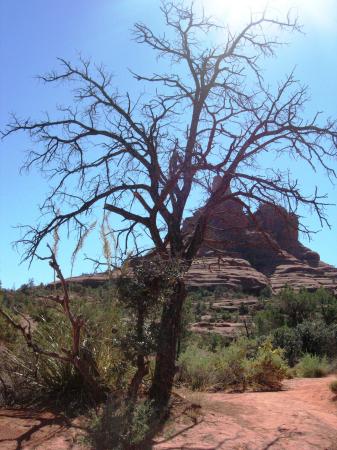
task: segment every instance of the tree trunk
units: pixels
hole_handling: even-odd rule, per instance
[[[128,389],[128,393],[127,398],[130,405],[132,404],[134,405],[137,400],[138,392],[144,377],[148,374],[148,366],[145,361],[143,345],[144,337],[144,314],[145,308],[144,303],[144,299],[138,299],[137,316],[137,331],[138,353],[136,359],[137,365],[137,369]]]
[[[179,278],[176,283],[173,292],[164,307],[161,319],[159,339],[156,359],[156,363],[153,381],[150,391],[150,397],[154,402],[157,407],[165,408],[169,401],[173,384],[176,368],[175,364],[177,351],[177,345],[180,331],[180,327],[182,307],[186,296],[185,282]]]
[[[78,371],[82,377],[83,380],[89,390],[89,394],[94,403],[98,404],[106,399],[107,394],[107,390],[104,385],[104,384],[100,382],[99,375],[98,371],[93,362],[88,362],[79,357],[74,357],[72,361],[73,365]]]

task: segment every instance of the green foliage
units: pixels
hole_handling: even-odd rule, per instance
[[[255,328],[258,336],[264,336],[269,334],[275,329],[280,327],[285,326],[285,321],[284,317],[278,308],[274,303],[270,302],[266,306],[264,310],[258,311],[254,317]]]
[[[245,315],[249,313],[249,309],[247,305],[242,302],[241,302],[239,306],[239,315]]]
[[[320,313],[322,319],[326,325],[331,325],[337,323],[337,299],[332,293],[327,290],[321,288],[311,294],[314,302],[316,302],[318,313]]]
[[[303,343],[301,337],[296,329],[285,326],[273,331],[272,336],[272,341],[274,346],[284,349],[284,355],[290,365],[293,366],[296,362],[302,353],[302,349]]]
[[[146,359],[155,353],[157,348],[157,340],[160,327],[158,327],[158,319],[161,310],[166,300],[172,293],[175,283],[183,269],[178,260],[167,260],[162,258],[158,255],[153,255],[146,258],[131,258],[125,265],[121,275],[116,282],[119,301],[125,307],[127,328],[122,344],[126,357],[137,370],[141,370],[140,367],[146,365]]]
[[[181,354],[179,362],[180,367],[179,376],[179,380],[194,390],[203,390],[217,383],[218,381],[218,374],[216,369],[218,357],[219,356],[214,353],[196,346],[190,346]]]
[[[29,348],[21,335],[6,322],[4,329],[10,330],[14,337],[12,345],[8,345],[8,338],[6,345],[6,350],[2,350],[2,362],[0,368],[0,375],[6,384],[3,402],[21,403],[38,401],[53,396],[55,403],[66,404],[72,408],[80,407],[91,403],[90,393],[88,388],[72,365],[51,356],[36,354]],[[126,332],[125,315],[111,289],[107,295],[110,299],[100,297],[99,292],[89,289],[80,295],[73,293],[71,302],[73,311],[85,318],[85,327],[83,328],[80,351],[81,358],[89,362],[93,371],[92,376],[96,378],[102,386],[111,389],[120,389],[126,386],[131,375],[132,369],[130,362],[126,357],[122,342]],[[31,323],[33,340],[41,349],[61,355],[63,348],[70,348],[72,340],[71,328],[64,315],[57,305],[34,299],[37,292],[41,293],[41,287],[39,291],[31,293],[30,301],[22,305],[21,309],[28,311],[28,316]],[[47,289],[43,294],[49,294]],[[9,310],[12,316],[14,311]]]
[[[278,306],[281,314],[285,317],[286,323],[290,327],[294,327],[301,323],[305,320],[312,318],[317,306],[315,298],[309,293],[305,290],[301,290],[297,292],[290,288],[285,288],[279,293],[278,298]]]
[[[183,351],[188,348],[192,346],[196,346],[200,348],[203,348],[209,351],[214,352],[224,347],[229,345],[231,341],[228,337],[215,333],[200,334],[198,333],[191,333],[182,344],[181,349]]]
[[[305,354],[298,363],[295,367],[295,371],[296,375],[300,377],[311,378],[322,377],[326,376],[329,372],[330,368],[327,358],[309,354]]]
[[[319,289],[314,292],[308,292],[304,290],[297,292],[287,287],[278,295],[266,302],[262,311],[257,312],[254,318],[255,329],[258,336],[264,336],[271,335],[274,346],[279,346],[284,349],[286,358],[291,366],[295,364],[303,354],[308,353],[315,355],[322,356],[326,355],[331,358],[337,357],[337,300],[335,296],[327,290]]]
[[[244,390],[279,389],[282,381],[288,374],[287,360],[290,366],[295,366],[294,373],[299,376],[321,376],[329,372],[329,364],[325,354],[330,358],[337,356],[337,326],[334,313],[336,306],[336,298],[327,291],[319,290],[315,293],[297,292],[286,289],[278,296],[264,300],[265,308],[254,316],[257,339],[242,338],[230,343],[226,337],[212,333],[200,335],[189,332],[189,325],[206,313],[209,302],[214,300],[214,293],[205,290],[191,292],[183,308],[179,366],[177,381],[195,390],[216,389]],[[136,276],[131,280],[125,275],[116,287],[108,283],[97,288],[85,287],[79,284],[71,286],[72,306],[75,313],[80,315],[86,320],[81,349],[81,355],[91,359],[101,383],[111,390],[125,391],[136,369],[135,357],[139,351],[150,357],[155,351],[158,313],[162,303],[170,292],[171,282],[179,268],[171,267],[166,279],[159,282],[159,276],[164,269],[155,262],[151,264],[146,267],[139,265],[136,269]],[[0,339],[8,348],[3,352],[0,374],[6,381],[7,393],[2,392],[2,403],[30,402],[53,396],[59,404],[67,404],[69,409],[75,410],[88,403],[90,394],[73,367],[60,361],[28,351],[24,340],[0,316]],[[42,287],[24,286],[24,288],[4,295],[0,303],[14,315],[13,306],[32,320],[34,326],[33,337],[40,347],[59,353],[61,348],[68,347],[71,341],[71,330],[58,306],[33,299],[38,295],[45,295],[50,292]],[[95,434],[108,443],[120,432],[120,444],[137,445],[147,432],[151,410],[149,403],[139,402],[132,411],[121,404],[113,410],[111,404],[107,404],[105,413],[96,419]],[[141,343],[137,338],[135,327],[139,306],[143,307],[144,319],[143,338]],[[213,319],[232,319],[232,314],[213,312]],[[147,384],[151,382],[151,370],[146,379]],[[223,291],[219,289],[215,295],[223,295]]]
[[[248,349],[247,347],[248,341],[241,339],[222,349],[219,353],[216,369],[218,376],[218,384],[222,388],[230,387],[236,389],[244,390],[246,385],[246,369],[248,365],[248,361],[247,357]]]
[[[277,328],[287,326],[291,328],[296,326],[304,321],[313,318],[318,307],[317,299],[313,297],[313,295],[304,290],[297,292],[290,288],[284,288],[278,295],[271,298],[265,305],[264,310],[257,313],[255,317],[255,322],[258,335],[265,335]]]
[[[323,321],[319,320],[308,321],[308,320],[302,323],[296,327],[296,331],[302,341],[302,353],[308,353],[322,355],[327,354],[329,351],[333,353],[337,350],[336,346],[337,342],[334,344],[334,348],[329,349],[329,345],[331,336],[330,330]]]
[[[257,389],[279,390],[281,388],[283,379],[287,377],[289,373],[289,369],[283,357],[283,351],[279,348],[273,348],[273,347],[270,341],[266,341],[258,350],[255,358],[251,361],[247,368],[247,382]]]
[[[262,299],[268,299],[272,297],[272,291],[271,287],[267,285],[260,291],[259,297]]]
[[[0,314],[0,345],[6,345],[6,347],[12,348],[15,344],[18,338],[18,334],[16,330],[11,326],[8,323],[4,317]],[[0,308],[4,309],[5,310],[7,309],[4,305],[3,299],[0,296]]]
[[[93,416],[91,427],[91,442],[96,450],[102,450],[112,449],[121,450],[128,448],[143,448],[141,446],[153,425],[153,421],[154,413],[151,401],[140,401],[135,404],[128,404],[124,401],[119,401],[111,397],[105,404],[102,412]]]
[[[202,299],[200,299],[196,301],[194,311],[196,321],[200,321],[203,314],[204,315],[207,311],[207,307],[205,301]]]
[[[319,289],[314,292],[309,292],[305,290],[296,291],[287,287],[277,295],[265,302],[264,309],[256,314],[255,318],[258,334],[265,334],[276,328],[286,325],[290,328],[294,328],[305,321],[318,320],[322,320],[327,326],[337,322],[337,299],[332,293],[324,289]]]
[[[183,305],[182,311],[181,326],[181,330],[178,345],[178,354],[185,349],[191,337],[192,333],[189,328],[189,325],[195,321],[196,317],[194,311],[193,302],[191,296],[187,296],[187,297]]]
[[[288,367],[283,357],[283,352],[279,349],[274,349],[270,341],[265,342],[260,347],[256,341],[241,338],[230,345],[222,348],[217,348],[215,352],[194,345],[187,348],[181,356],[179,361],[180,369],[178,376],[178,381],[188,386],[194,390],[204,390],[208,388],[225,389],[229,388],[243,390],[249,387],[253,389],[278,389],[281,385],[281,381],[288,375]]]

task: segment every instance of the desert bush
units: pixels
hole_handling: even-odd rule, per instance
[[[280,312],[284,315],[286,323],[289,327],[294,327],[306,320],[312,318],[317,307],[317,300],[312,294],[305,290],[296,291],[290,288],[286,287],[280,291],[277,297],[277,306]]]
[[[328,352],[332,350],[329,345],[331,342],[331,330],[320,320],[313,320],[311,321],[307,320],[300,324],[296,328],[296,332],[302,342],[302,353],[308,353],[318,355],[324,355]]]
[[[323,289],[319,289],[314,292],[309,292],[304,290],[296,291],[289,288],[285,288],[279,294],[275,296],[269,301],[264,302],[264,309],[256,313],[254,317],[255,330],[255,334],[261,337],[270,335],[274,345],[283,348],[285,352],[285,356],[291,366],[295,365],[303,354],[308,353],[320,356],[326,355],[330,358],[337,357],[337,298],[330,292]]]
[[[218,375],[216,360],[218,359],[218,355],[208,350],[200,348],[195,345],[191,345],[181,354],[179,362],[179,370],[178,381],[188,385],[193,390],[203,390],[217,383],[218,381],[217,375]]]
[[[287,325],[290,328],[294,328],[306,321],[317,320],[323,320],[327,324],[333,323],[337,317],[337,300],[333,295],[324,289],[320,289],[313,293],[304,290],[296,291],[286,286],[279,294],[264,302],[264,309],[255,315],[256,330],[259,335],[266,335],[276,329]]]
[[[218,386],[222,388],[231,387],[242,390],[244,390],[246,386],[246,367],[248,362],[247,359],[247,341],[243,339],[235,342],[219,351],[218,358],[216,362],[217,380]]]
[[[15,349],[15,352],[7,349],[2,349],[1,354],[2,360],[0,374],[3,383],[1,391],[3,405],[14,404],[30,404],[48,400],[52,397],[54,406],[63,406],[70,412],[81,409],[85,405],[91,404],[90,392],[86,387],[81,379],[78,372],[74,370],[73,366],[54,359],[39,355],[27,349],[23,342],[21,347]]]
[[[322,322],[326,325],[332,325],[336,323],[337,319],[337,300],[335,296],[327,290],[321,288],[314,292],[309,292],[305,290],[296,291],[287,287],[281,291],[278,295],[272,297],[270,300],[264,301],[264,309],[256,314],[255,319],[258,335],[268,334],[272,330],[286,325],[290,328],[295,328],[302,323],[314,320]]]
[[[279,348],[273,348],[271,341],[268,340],[260,347],[254,359],[250,360],[246,368],[247,374],[246,373],[247,383],[256,389],[271,390],[279,390],[281,387],[283,379],[287,377],[289,373],[289,369],[284,359],[283,351]]]
[[[328,361],[326,357],[320,357],[316,355],[305,354],[298,363],[295,367],[295,372],[297,376],[301,377],[310,378],[323,377],[327,375],[330,371],[330,367]]]
[[[14,345],[18,337],[18,335],[15,329],[8,324],[4,317],[0,314],[0,344],[12,347]],[[10,303],[11,303],[7,297],[1,292],[0,293],[0,309],[7,310],[10,308]]]
[[[207,307],[204,299],[198,299],[195,303],[193,308],[196,321],[198,321],[200,320],[202,315],[203,315],[207,312],[208,308]]]
[[[280,311],[276,304],[270,303],[265,304],[265,309],[257,312],[254,316],[255,331],[258,336],[266,336],[274,330],[274,329],[282,327],[286,325],[286,321],[283,315]]]
[[[331,325],[337,323],[337,299],[333,293],[325,289],[321,288],[316,291],[310,294],[316,306],[316,309],[321,318],[327,325]]]
[[[302,349],[303,343],[301,337],[296,329],[291,328],[284,326],[273,331],[272,336],[272,340],[274,347],[281,347],[284,351],[284,355],[288,362],[290,366],[293,366],[298,360],[302,353]]]
[[[334,358],[337,354],[337,324],[332,324],[328,326],[320,319],[317,320],[305,321],[294,328],[284,327],[278,328],[272,332],[272,336],[273,344],[284,349],[286,358],[291,366],[295,364],[303,354],[308,353],[320,356],[326,355],[331,358]]]
[[[288,367],[283,357],[283,353],[281,349],[274,349],[270,341],[265,342],[259,347],[256,341],[242,338],[225,347],[218,348],[214,353],[207,349],[196,346],[191,346],[181,355],[179,363],[180,368],[177,381],[182,383],[194,390],[202,390],[210,388],[244,390],[248,387],[255,389],[276,389],[280,387],[281,382],[288,374]]]
[[[9,325],[4,318],[0,316],[0,344],[8,346],[10,346],[14,345],[16,341],[18,336],[16,330],[15,330],[11,327]]]
[[[249,313],[249,309],[247,305],[245,303],[241,302],[239,308],[239,315],[244,315]]]
[[[119,450],[124,450],[127,448],[146,448],[142,445],[150,430],[154,427],[154,413],[152,403],[149,401],[140,400],[135,404],[130,405],[123,401],[111,397],[105,404],[101,413],[92,415],[91,429],[90,438],[94,448],[98,450],[114,449]]]
[[[35,353],[33,348],[29,348],[23,337],[14,330],[16,337],[14,344],[2,352],[2,360],[0,368],[0,377],[4,381],[0,387],[3,403],[19,403],[36,402],[53,397],[56,403],[66,405],[70,408],[80,408],[92,404],[92,399],[89,387],[79,374],[75,367],[63,360],[55,358],[51,355]],[[110,305],[104,305],[98,301],[91,301],[75,296],[72,300],[73,310],[84,318],[85,324],[82,335],[80,350],[81,359],[86,361],[92,372],[90,374],[99,384],[102,390],[115,389],[120,389],[126,386],[131,375],[130,363],[127,359],[122,344],[122,338],[125,334],[125,323],[122,318],[123,314],[114,298],[110,301]],[[72,340],[71,327],[58,307],[41,308],[41,302],[35,304],[33,300],[30,305],[30,316],[34,344],[50,353],[62,355],[62,348],[70,348]],[[13,330],[12,326],[6,323],[7,329]]]
[[[265,300],[263,299],[268,299],[272,297],[272,290],[270,286],[266,286],[260,291],[259,296],[259,298]]]

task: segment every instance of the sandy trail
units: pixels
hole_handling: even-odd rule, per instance
[[[277,392],[245,393],[241,394],[203,393],[194,394],[186,391],[178,391],[188,399],[202,407],[186,407],[187,402],[181,402],[181,407],[174,410],[175,415],[165,426],[160,435],[156,439],[152,449],[159,450],[177,450],[181,449],[198,450],[238,449],[245,450],[289,449],[296,450],[337,450],[337,402],[328,387],[333,377],[318,379],[299,379],[289,380],[284,383],[284,390]],[[81,419],[71,421],[62,415],[49,412],[40,412],[28,410],[0,410],[0,450],[77,450],[89,447],[79,444],[78,436],[86,433]]]
[[[187,392],[186,397],[202,405],[200,413],[188,411],[176,418],[174,423],[168,424],[154,447],[155,450],[172,449],[210,450],[225,449],[243,449],[247,450],[282,449],[302,450],[313,449],[337,450],[337,402],[327,386],[334,377],[329,377],[320,379],[299,379],[289,380],[284,383],[284,390],[279,392],[270,392],[235,394],[197,394],[194,399]]]
[[[80,423],[81,421],[77,419],[71,421],[63,415],[47,411],[20,410],[0,409],[0,450],[19,450],[23,449],[30,450],[80,450],[86,447],[77,443],[80,435],[86,434]]]

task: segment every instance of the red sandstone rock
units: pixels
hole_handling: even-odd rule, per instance
[[[261,205],[254,215],[254,220],[248,218],[240,204],[233,200],[227,200],[220,204],[209,219],[204,242],[199,252],[199,257],[193,263],[185,278],[188,286],[192,287],[206,287],[213,288],[220,286],[230,289],[244,291],[250,293],[259,294],[264,287],[269,286],[276,292],[287,284],[295,289],[304,288],[312,290],[322,287],[327,288],[337,293],[337,269],[320,261],[319,255],[302,245],[298,239],[298,219],[296,215],[288,212],[283,208],[270,205]],[[74,277],[69,281],[92,285],[96,285],[109,279],[106,274],[95,274],[86,276]],[[187,236],[191,231],[202,210],[201,208],[191,217],[186,220],[182,227]],[[119,276],[117,271],[113,276]]]

